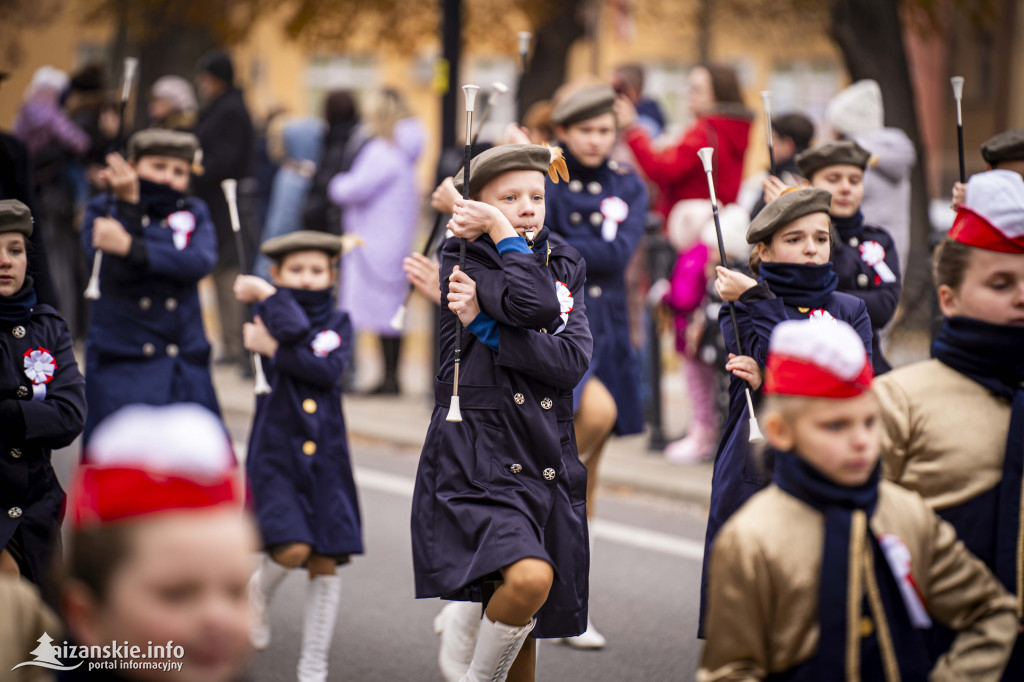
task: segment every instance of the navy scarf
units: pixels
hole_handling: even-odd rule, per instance
[[[9,297],[0,297],[0,325],[8,329],[12,328],[17,325],[24,325],[31,317],[32,311],[37,302],[37,297],[33,285],[33,281],[30,276],[26,276],[22,287],[16,293]]]
[[[140,178],[140,202],[144,208],[147,215],[153,218],[162,219],[174,212],[185,208],[185,194],[174,189],[167,185],[156,183]]]
[[[838,287],[838,277],[832,268],[832,264],[815,265],[784,263],[760,263],[760,273],[762,280],[767,282],[772,292],[783,299],[785,304],[797,307],[815,308],[824,307],[830,296]]]
[[[282,287],[283,290],[289,292],[305,313],[313,328],[326,326],[332,316],[334,308],[333,301],[333,291],[331,287],[319,290],[292,289]]]
[[[864,229],[863,214],[859,208],[854,215],[844,218],[838,218],[830,215],[831,219],[843,241],[848,241],[850,238],[859,236]]]
[[[1003,474],[997,493],[998,516],[994,519],[996,540],[994,573],[1012,594],[1017,594],[1018,579],[1016,561],[1020,529],[1021,480],[1024,473],[1024,333],[1024,327],[993,324],[966,317],[947,317],[932,345],[932,357],[983,386],[994,394],[1011,402],[1011,418],[1003,466]]]
[[[902,680],[926,680],[930,667],[920,632],[914,630],[883,551],[867,524],[877,506],[881,464],[877,466],[865,483],[853,488],[833,482],[793,452],[774,451],[775,459],[774,481],[780,489],[816,509],[824,515],[824,535],[818,609],[820,636],[817,656],[811,661],[808,679],[828,680],[845,678],[847,657],[848,589],[851,566],[857,565],[850,553],[855,512],[863,512],[863,543],[870,551],[874,573]],[[862,679],[886,680],[876,625],[870,637],[860,632],[859,656]],[[858,622],[871,613],[865,588],[857,614]]]

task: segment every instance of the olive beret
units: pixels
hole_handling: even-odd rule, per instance
[[[129,159],[136,160],[146,155],[171,157],[184,160],[191,164],[196,161],[197,152],[199,148],[199,142],[195,135],[189,133],[157,128],[151,128],[137,132],[130,138],[128,146]]]
[[[338,255],[342,249],[342,239],[337,235],[325,232],[309,230],[299,230],[269,239],[260,245],[260,251],[269,258],[276,260],[294,252],[315,250],[324,252],[331,257]]]
[[[604,85],[595,85],[585,87],[571,94],[555,107],[552,116],[553,124],[560,126],[569,126],[604,114],[613,112],[615,93],[611,87]]]
[[[28,237],[33,233],[33,219],[27,206],[19,200],[13,199],[0,200],[0,233],[20,233]]]
[[[817,188],[790,189],[765,206],[749,225],[746,236],[747,244],[755,244],[769,239],[776,232],[797,219],[813,213],[829,213],[832,196],[830,192]]]
[[[1018,127],[997,134],[981,145],[981,155],[988,164],[993,165],[1005,161],[1024,160],[1024,127]]]
[[[795,158],[799,171],[803,177],[810,179],[815,172],[826,167],[836,165],[850,165],[865,169],[872,154],[852,141],[836,141],[822,144],[798,154]]]
[[[552,160],[552,148],[531,144],[509,144],[490,148],[473,158],[470,165],[470,197],[477,196],[483,187],[502,173],[518,170],[532,170],[547,173]],[[454,179],[454,186],[460,193],[463,189],[464,173],[461,169]]]

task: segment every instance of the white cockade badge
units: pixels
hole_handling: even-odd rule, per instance
[[[24,372],[26,376],[33,384],[33,400],[43,400],[46,395],[46,386],[54,377],[57,367],[55,360],[52,355],[47,349],[40,347],[35,349],[28,349],[23,355]]]
[[[828,311],[822,308],[817,308],[809,312],[808,316],[810,319],[835,321],[834,316]]]
[[[616,196],[609,196],[602,200],[600,204],[600,210],[604,220],[602,224],[601,232],[602,238],[606,241],[610,242],[614,240],[617,234],[618,226],[629,216],[629,206],[624,200]]]
[[[879,536],[878,540],[898,586],[912,622],[915,627],[923,629],[931,628],[932,623],[921,593],[913,577],[910,551],[902,540],[894,534],[888,533]]]
[[[323,330],[316,334],[311,343],[311,348],[317,357],[325,357],[342,345],[342,340],[339,334],[332,330]]]
[[[876,241],[865,241],[860,244],[859,249],[862,261],[870,267],[874,269],[880,282],[892,283],[898,281],[895,275],[885,262],[886,251],[882,245]]]
[[[555,285],[557,297],[559,302],[561,325],[552,333],[557,334],[563,330],[567,324],[569,314],[573,309],[573,295],[566,285],[560,281],[556,280]]]
[[[172,237],[175,248],[180,251],[185,249],[188,245],[192,234],[195,230],[196,226],[195,216],[189,211],[184,210],[177,211],[167,216],[166,220],[169,227],[172,231]]]

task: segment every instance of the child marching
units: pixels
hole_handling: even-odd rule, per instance
[[[871,391],[872,368],[861,338],[844,322],[790,321],[779,324],[772,333],[764,392],[771,396],[762,420],[775,460],[775,484],[757,494],[724,525],[713,549],[706,618],[707,641],[698,678],[703,682],[727,680],[921,680],[944,679],[999,680],[1015,636],[1013,601],[984,565],[963,546],[952,527],[932,512],[920,497],[881,479],[878,401]],[[956,630],[950,651],[935,662],[928,655],[924,634],[934,621]]]
[[[272,392],[258,398],[246,467],[265,552],[249,586],[253,618],[252,641],[259,650],[270,644],[267,604],[290,569],[304,567],[309,575],[298,675],[299,682],[325,682],[328,672],[327,663],[342,587],[337,568],[363,552],[360,515],[341,405],[342,376],[352,352],[353,334],[348,314],[334,309],[333,288],[341,240],[334,234],[302,230],[268,240],[260,249],[272,262],[270,272],[274,285],[256,276],[240,276],[235,283],[235,295],[241,303],[254,304],[256,318],[244,326],[244,348],[264,357]]]
[[[446,680],[470,682],[534,679],[535,638],[571,637],[586,629],[589,561],[586,513],[586,471],[578,457],[573,428],[572,391],[589,367],[592,343],[583,301],[586,270],[578,251],[551,241],[545,223],[545,175],[556,161],[548,147],[516,143],[494,148],[474,158],[469,171],[469,201],[457,200],[450,230],[468,240],[464,269],[457,269],[459,240],[450,238],[442,251],[442,293],[452,313],[441,317],[442,366],[435,384],[435,407],[419,464],[413,501],[412,533],[416,596],[455,600],[437,618],[442,637],[440,664]],[[452,353],[458,320],[465,324],[460,373],[461,422],[448,422],[454,367]]]

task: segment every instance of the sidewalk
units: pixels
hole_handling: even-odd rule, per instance
[[[683,466],[668,463],[660,454],[647,450],[647,435],[613,438],[606,449],[601,467],[602,485],[611,488],[629,489],[706,506],[710,498],[711,463]],[[377,397],[345,395],[343,402],[347,428],[350,436],[380,440],[397,446],[417,449],[422,446],[432,411],[432,402],[425,392],[409,390],[405,395],[394,397]],[[254,405],[251,380],[242,379],[235,367],[214,367],[213,377],[223,413],[250,418]],[[666,419],[671,427],[678,420]],[[669,435],[677,434],[670,428]]]

